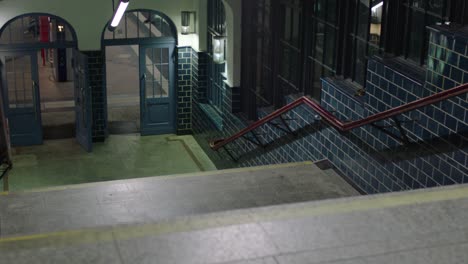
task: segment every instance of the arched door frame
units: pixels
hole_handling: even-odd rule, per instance
[[[4,32],[12,22],[16,20],[24,17],[33,16],[45,16],[61,20],[67,27],[72,32],[70,32],[73,39],[72,41],[54,42],[47,42],[49,43],[43,42],[28,43],[10,44],[0,44],[0,51],[15,51],[32,50],[34,49],[39,50],[43,48],[78,48],[78,40],[76,32],[69,22],[61,17],[52,14],[46,13],[32,12],[34,13],[27,13],[19,15],[13,18],[6,22],[0,30],[0,38]]]
[[[38,40],[33,42],[5,43],[7,44],[0,43],[0,52],[6,57],[11,55],[8,54],[13,54],[33,56],[42,49],[65,49],[69,48],[73,49],[77,49],[78,45],[77,35],[75,30],[68,21],[58,16],[52,14],[46,13],[33,12],[19,15],[6,22],[0,29],[0,39],[3,34],[9,34],[5,31],[11,26],[13,22],[26,17],[47,17],[55,19],[67,29],[71,35],[71,40],[65,40],[50,42],[41,42]],[[35,119],[33,127],[37,127],[32,130],[31,135],[32,140],[25,139],[18,144],[38,144],[42,143],[42,121],[40,115],[41,112],[40,107],[40,83],[33,80],[33,87],[36,87],[33,92],[33,103],[37,105],[35,112]],[[9,96],[4,94],[4,99],[3,97],[5,111],[4,112],[7,117],[13,117],[13,111],[9,111],[8,102]],[[33,76],[37,75],[37,69],[38,65],[31,65],[32,69],[31,75]],[[14,121],[11,120],[10,131],[13,138],[14,132],[13,126]],[[30,62],[37,63],[35,59]],[[3,87],[3,89],[8,89],[8,87]],[[6,80],[2,80],[3,83]],[[37,80],[38,76],[35,77]]]
[[[140,46],[149,46],[153,44],[174,44],[174,74],[173,78],[175,92],[174,96],[175,104],[175,125],[177,131],[177,112],[178,92],[179,88],[178,83],[178,58],[177,54],[178,38],[178,33],[176,25],[171,18],[162,12],[150,9],[131,9],[133,10],[128,10],[124,13],[139,12],[150,12],[159,16],[165,20],[170,27],[172,37],[160,37],[138,38],[112,39],[105,39],[105,35],[111,21],[109,20],[102,31],[101,38],[101,49],[104,54],[104,60],[105,62],[105,48],[108,46],[136,45]],[[109,133],[108,124],[107,85],[107,66],[104,62],[104,74],[103,81],[105,104],[104,103],[105,115],[105,125],[106,137]]]

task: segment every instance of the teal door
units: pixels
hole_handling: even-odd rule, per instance
[[[75,108],[75,120],[76,138],[79,144],[88,152],[92,152],[92,116],[91,93],[88,83],[88,57],[74,49],[73,54],[74,86]]]
[[[149,46],[140,46],[140,78],[141,82],[140,86],[141,120],[141,135],[151,135],[175,133],[175,115],[176,111],[175,106],[175,72],[173,59],[174,43],[170,44],[157,44]]]
[[[9,52],[5,54],[0,54],[2,78],[5,111],[9,122],[11,142],[12,146],[21,146],[42,144],[43,140],[40,106],[37,60],[37,54],[35,51],[27,52]]]

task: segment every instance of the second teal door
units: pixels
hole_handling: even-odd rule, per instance
[[[176,113],[175,92],[175,80],[173,62],[174,43],[170,44],[156,44],[145,46],[140,46],[140,82],[141,87],[140,91],[141,103],[141,135],[151,135],[175,133],[175,117]]]

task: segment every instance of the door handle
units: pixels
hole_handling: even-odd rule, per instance
[[[37,106],[36,89],[36,83],[33,79],[32,84],[32,103],[35,115],[35,120],[37,120],[38,111]]]
[[[141,92],[141,99],[144,100],[143,107],[143,115],[145,115],[147,111],[147,107],[146,92],[147,87],[146,86],[146,81],[147,77],[146,73],[144,73],[141,79],[142,83],[141,87],[144,87],[144,89],[141,89],[140,94]]]

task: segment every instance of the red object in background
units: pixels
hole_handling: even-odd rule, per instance
[[[49,17],[45,16],[40,16],[39,18],[39,22],[40,42],[42,42],[46,43],[50,42],[50,37],[49,39],[50,33],[49,35],[50,30],[49,25]],[[43,66],[45,66],[46,60],[46,54],[45,49],[41,49],[41,54]]]

